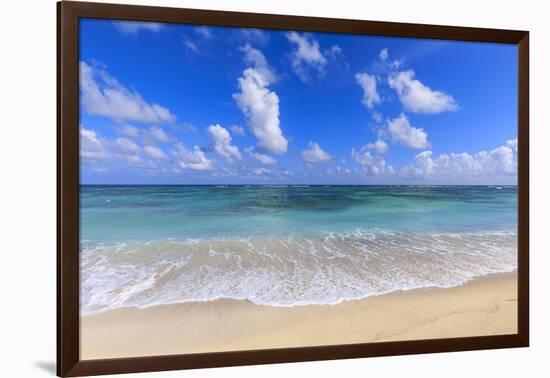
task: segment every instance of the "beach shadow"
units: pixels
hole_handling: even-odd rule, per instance
[[[56,375],[56,363],[54,362],[49,362],[39,361],[41,362],[36,362],[35,361],[34,366],[39,368],[44,371],[51,374],[52,375]]]

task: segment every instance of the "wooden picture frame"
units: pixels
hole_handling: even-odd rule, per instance
[[[140,372],[290,362],[474,350],[496,348],[525,347],[529,345],[529,32],[519,31],[352,20],[184,9],[158,7],[63,1],[57,4],[58,19],[57,110],[57,279],[57,375],[62,376],[74,376]],[[518,46],[518,169],[518,319],[517,334],[504,335],[389,342],[211,353],[97,360],[81,360],[79,355],[79,101],[79,23],[80,18],[92,18],[259,28],[421,38],[513,44]]]

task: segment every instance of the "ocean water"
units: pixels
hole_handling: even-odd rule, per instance
[[[329,304],[402,290],[424,287],[451,287],[490,273],[513,271],[517,266],[517,188],[513,186],[226,186],[80,186],[80,218],[81,310],[84,315],[126,306],[145,307],[160,304],[233,298],[271,306],[293,306],[309,304]]]

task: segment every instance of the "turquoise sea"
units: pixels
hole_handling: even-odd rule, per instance
[[[80,187],[81,293],[82,313],[88,314],[126,306],[144,307],[159,304],[193,301],[207,301],[222,298],[246,299],[254,303],[275,306],[292,306],[310,304],[328,304],[401,290],[423,287],[448,287],[462,284],[470,279],[491,273],[513,271],[517,265],[517,188],[513,186],[311,186],[304,185],[248,186],[87,186]]]

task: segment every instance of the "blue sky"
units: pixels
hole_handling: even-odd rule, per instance
[[[514,184],[517,179],[517,51],[514,45],[262,30],[167,24],[80,20],[80,127],[81,183],[88,184]]]

